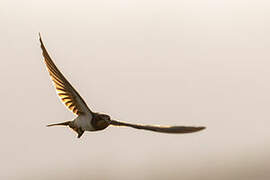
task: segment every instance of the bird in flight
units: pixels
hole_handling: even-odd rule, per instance
[[[76,137],[80,138],[85,131],[97,131],[102,130],[106,128],[111,125],[116,126],[125,126],[134,128],[139,129],[148,130],[157,132],[168,133],[191,133],[199,131],[205,129],[205,127],[180,126],[171,126],[149,125],[135,124],[124,122],[118,121],[111,119],[109,115],[93,112],[87,105],[83,99],[79,94],[72,86],[56,66],[49,55],[44,45],[39,33],[39,38],[41,45],[42,53],[47,69],[56,89],[58,95],[67,108],[71,111],[77,116],[74,120],[58,123],[47,125],[48,127],[55,126],[68,126],[75,131],[79,135]]]

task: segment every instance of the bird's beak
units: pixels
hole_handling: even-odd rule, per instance
[[[65,122],[52,124],[47,125],[47,127],[56,126],[68,126],[70,122],[71,121],[67,121]]]

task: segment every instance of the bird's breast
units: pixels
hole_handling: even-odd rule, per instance
[[[92,119],[92,116],[85,115],[81,115],[77,117],[74,121],[75,121],[75,125],[79,128],[80,128],[85,131],[95,131],[95,129],[92,125],[91,123]]]

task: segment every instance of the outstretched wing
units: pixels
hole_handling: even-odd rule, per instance
[[[87,105],[84,101],[79,94],[66,79],[63,75],[58,69],[50,57],[42,41],[40,34],[39,33],[39,38],[41,45],[42,52],[45,62],[48,71],[55,86],[57,92],[62,101],[66,106],[67,108],[77,115],[90,112],[92,114],[91,110],[89,109]]]
[[[204,129],[206,128],[201,126],[201,127],[183,126],[166,126],[152,125],[148,125],[134,124],[123,122],[112,120],[111,121],[111,125],[120,126],[126,126],[138,129],[142,129],[147,130],[158,132],[167,133],[191,133],[199,131]]]

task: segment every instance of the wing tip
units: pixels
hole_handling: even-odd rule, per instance
[[[199,130],[203,130],[207,128],[203,126],[202,126],[196,128]]]
[[[201,131],[207,128],[203,126],[199,126],[197,127],[193,127],[191,131],[189,132],[196,132]]]
[[[43,42],[41,37],[41,33],[39,32],[38,34],[40,43],[41,43],[42,46],[43,44]]]
[[[40,42],[41,40],[41,33],[39,31],[38,35]]]

